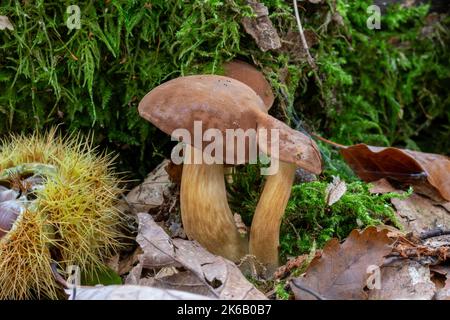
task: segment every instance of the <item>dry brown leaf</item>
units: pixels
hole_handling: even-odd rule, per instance
[[[259,48],[264,52],[270,50],[279,49],[281,46],[281,42],[280,38],[269,17],[269,13],[267,7],[261,3],[257,1],[253,0],[247,0],[248,5],[252,8],[256,18],[244,17],[242,20],[242,24],[246,32],[254,38]]]
[[[422,193],[436,200],[444,202],[450,201],[450,160],[446,156],[399,149],[391,147],[387,148],[370,146],[363,144],[358,144],[350,147],[341,146],[340,151],[346,161],[359,177],[365,181],[370,182],[378,180],[382,178],[389,178],[409,185],[413,185],[416,192]]]
[[[449,276],[450,278],[450,266],[437,265],[435,266],[430,266],[430,270],[435,273],[437,273],[443,276]]]
[[[140,263],[130,273],[126,281],[127,284],[137,284],[144,285],[150,283],[161,286],[165,283],[168,287],[181,289],[196,293],[200,292],[205,293],[210,297],[224,299],[265,299],[264,295],[253,286],[242,274],[235,264],[221,257],[211,254],[196,242],[179,239],[171,239],[153,220],[150,215],[143,213],[138,213],[139,231],[136,240],[145,253],[140,257]],[[172,266],[177,268],[182,267],[186,272],[181,274],[179,273],[166,277],[156,279],[141,279],[144,269],[158,269]]]
[[[156,167],[147,177],[144,182],[129,192],[126,198],[129,205],[131,205],[135,210],[135,212],[147,212],[151,209],[160,206],[164,203],[164,195],[169,193],[169,189],[172,183],[168,174],[165,169],[171,161],[165,159],[161,164]]]
[[[324,297],[328,299],[367,299],[367,294],[364,290],[368,278],[370,274],[366,272],[370,266],[380,266],[383,262],[384,257],[392,251],[391,241],[387,236],[387,230],[378,231],[376,227],[368,227],[363,231],[353,230],[342,245],[337,239],[330,240],[324,247],[321,258],[314,258],[307,270],[305,276],[296,279],[296,283],[311,289]],[[291,286],[297,300],[302,300],[315,299],[312,295],[296,287],[294,282]]]
[[[183,166],[182,164],[178,165],[174,163],[171,161],[170,160],[165,168],[165,170],[169,176],[170,180],[175,183],[180,184],[182,175]]]
[[[183,291],[171,290],[141,286],[129,285],[113,285],[111,286],[87,287],[78,287],[75,292],[75,296],[73,290],[66,290],[66,293],[69,294],[69,300],[199,300],[212,299],[207,297]]]
[[[294,30],[290,29],[286,31],[288,32],[281,33],[282,43],[282,47],[280,50],[281,52],[289,54],[292,60],[295,62],[305,61],[307,57],[307,53],[302,43],[300,34],[297,29]],[[308,45],[308,48],[311,48],[319,44],[319,36],[315,32],[311,30],[305,29],[304,32],[305,39]]]
[[[340,198],[344,195],[347,190],[347,186],[345,182],[338,177],[334,176],[332,182],[328,184],[328,185],[325,191],[325,201],[328,206],[332,206],[335,203],[340,200]]]
[[[387,179],[383,178],[382,179],[372,182],[371,181],[371,186],[369,190],[370,193],[377,194],[381,194],[394,192],[398,192],[401,191],[397,189],[392,186]]]
[[[7,16],[4,16],[0,15],[0,30],[3,30],[7,29],[12,31],[14,28],[9,19]]]
[[[430,277],[430,272],[429,267],[420,263],[419,262],[407,259],[399,259],[387,265],[382,267],[380,275],[380,285],[379,289],[375,288],[369,291],[369,300],[431,300],[435,294],[436,288]]]
[[[450,213],[442,207],[434,205],[430,199],[417,194],[413,194],[406,199],[399,199],[395,198],[390,200],[396,209],[396,214],[400,222],[406,231],[413,232],[414,234],[419,236],[421,233],[437,227],[442,227],[447,230],[450,226]]]
[[[450,265],[430,265],[431,276],[431,280],[435,285],[437,290],[434,299],[439,300],[444,300],[450,297],[450,291],[446,291],[450,288]]]
[[[390,199],[396,210],[396,216],[403,227],[405,232],[413,232],[416,236],[420,236],[421,233],[437,227],[448,228],[450,227],[450,213],[442,203],[437,204],[430,199],[414,193],[406,199],[400,199],[396,198]],[[402,193],[402,191],[395,188],[385,179],[380,179],[380,180],[373,182],[369,192],[374,193],[384,193],[393,192]]]
[[[138,246],[133,252],[133,253],[126,257],[124,259],[122,256],[119,262],[118,274],[122,276],[123,275],[128,274],[139,261],[138,257],[141,253],[142,255],[142,249]]]

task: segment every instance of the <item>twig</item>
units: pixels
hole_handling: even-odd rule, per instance
[[[294,9],[298,27],[303,47],[306,53],[308,62],[313,69],[316,69],[317,67],[314,60],[311,55],[309,51],[309,49],[304,33],[303,29],[298,10],[298,5],[297,0],[293,0]]]
[[[324,138],[313,132],[311,132],[310,135],[321,141],[326,143],[338,149],[345,149],[349,147],[332,141]]]
[[[441,228],[437,228],[432,230],[424,232],[421,233],[420,238],[421,240],[425,240],[431,238],[440,236],[445,235],[450,235],[450,230],[445,230]]]

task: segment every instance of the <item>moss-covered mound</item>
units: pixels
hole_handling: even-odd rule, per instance
[[[367,29],[367,8],[373,1],[327,0],[318,5],[300,1],[300,15],[317,69],[313,69],[306,61],[300,42],[291,1],[261,0],[269,9],[270,17],[282,40],[283,48],[263,53],[241,25],[242,16],[252,17],[252,11],[245,0],[223,1],[216,0],[202,1],[167,0],[143,1],[78,1],[81,12],[81,28],[70,30],[66,24],[69,14],[65,11],[71,3],[56,1],[9,1],[2,3],[0,14],[9,17],[15,30],[0,30],[0,135],[10,131],[29,131],[63,123],[66,130],[94,131],[96,142],[121,152],[121,168],[144,176],[160,159],[159,155],[168,154],[170,140],[140,119],[136,111],[138,101],[150,90],[162,82],[181,75],[200,73],[221,73],[221,62],[238,57],[251,61],[262,69],[273,85],[277,98],[276,116],[296,125],[300,123],[341,143],[363,142],[382,145],[391,144],[447,153],[450,145],[448,137],[450,110],[447,89],[450,71],[448,47],[449,33],[449,19],[444,15],[430,14],[428,6],[400,8],[398,4],[382,13],[381,30]]]

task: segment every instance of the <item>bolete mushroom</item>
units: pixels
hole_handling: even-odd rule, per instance
[[[256,208],[253,218],[250,232],[249,253],[257,258],[258,262],[262,263],[265,267],[268,274],[272,273],[278,265],[278,260],[279,234],[281,223],[290,195],[295,176],[297,165],[293,162],[280,161],[279,170],[273,175],[268,176]],[[240,81],[246,84],[254,90],[263,101],[265,105],[265,111],[267,111],[272,107],[274,100],[272,89],[263,74],[251,65],[245,62],[236,60],[224,64],[225,75]]]
[[[278,260],[279,234],[281,223],[290,195],[295,176],[296,168],[297,167],[295,163],[281,161],[279,169],[274,175],[269,175],[266,181],[255,211],[252,222],[250,232],[249,253],[257,258],[258,262],[262,263],[265,267],[268,274],[272,273],[278,265]],[[263,74],[251,65],[245,62],[236,60],[224,64],[225,75],[240,81],[246,84],[254,90],[261,98],[265,105],[265,111],[267,111],[272,107],[274,100],[272,89]]]
[[[312,172],[317,173],[321,172],[320,155],[313,141],[304,134],[292,129],[285,124],[264,112],[264,104],[260,97],[249,87],[240,81],[227,77],[211,75],[181,77],[167,82],[150,91],[139,103],[139,114],[163,131],[173,136],[177,129],[186,129],[191,137],[195,134],[196,122],[200,122],[205,130],[214,128],[222,137],[221,141],[228,141],[215,148],[214,156],[225,163],[238,164],[249,160],[247,152],[244,158],[235,153],[238,140],[234,138],[232,147],[226,136],[227,130],[256,130],[256,136],[246,136],[245,147],[247,151],[255,142],[262,151],[285,162],[293,163]],[[210,251],[235,261],[247,253],[246,240],[239,235],[227,202],[222,164],[193,164],[185,162],[183,168],[180,199],[183,224],[188,237],[196,240]],[[271,132],[267,140],[262,138],[262,129],[270,130],[274,129],[279,135],[279,149],[274,153],[273,143]],[[202,158],[205,147],[204,141],[199,145],[190,139],[184,143],[194,146],[185,149]]]

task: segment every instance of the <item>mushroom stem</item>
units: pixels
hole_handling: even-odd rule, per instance
[[[234,221],[233,215],[228,204],[224,176],[224,169],[222,164],[192,164],[184,163],[181,181],[180,203],[183,225],[186,233],[189,238],[197,241],[209,251],[235,262],[247,254],[248,250],[248,246],[246,237],[240,235]],[[190,148],[192,152],[202,152],[192,147],[187,145],[186,148]]]
[[[279,171],[274,175],[269,176],[266,181],[253,217],[250,234],[250,254],[255,256],[259,262],[263,264],[267,269],[268,274],[273,272],[278,266],[278,258],[279,236],[281,223],[290,195],[295,175],[297,165],[280,161]]]

